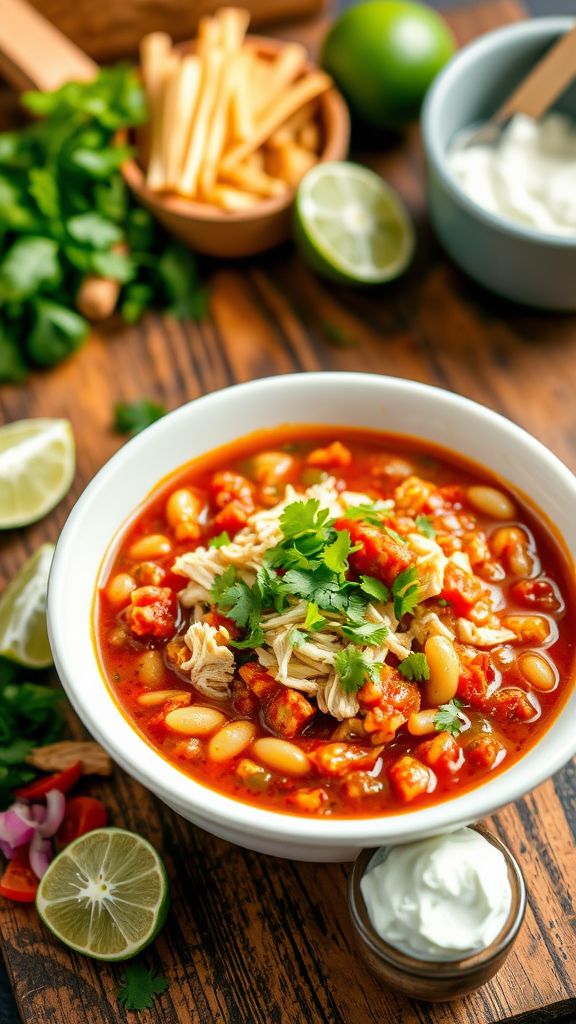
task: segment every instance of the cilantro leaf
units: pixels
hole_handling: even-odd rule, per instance
[[[45,237],[24,236],[14,242],[6,252],[0,264],[0,304],[26,300],[43,288],[57,286],[61,279],[61,269],[58,256],[58,245],[55,240]]]
[[[452,699],[451,701],[440,706],[434,720],[434,724],[437,731],[445,731],[449,733],[453,736],[459,735],[462,730],[462,723],[459,716],[459,712],[462,706],[462,702],[457,699]]]
[[[317,498],[293,502],[284,508],[280,520],[280,525],[285,538],[288,539],[298,537],[304,534],[318,534],[322,532],[330,516],[329,510],[320,508],[320,503]]]
[[[75,215],[68,220],[66,226],[68,232],[73,239],[94,249],[106,249],[122,240],[123,234],[122,229],[96,211]]]
[[[167,990],[169,983],[166,977],[148,969],[143,963],[133,961],[126,964],[121,985],[117,992],[118,1001],[127,1010],[141,1011],[145,1009],[151,1009],[154,1004],[154,998]]]
[[[363,593],[380,602],[385,602],[389,600],[390,594],[388,587],[378,579],[370,576],[362,575],[360,578],[360,587]]]
[[[334,612],[346,612],[349,604],[349,598],[345,588],[343,589],[339,576],[324,566],[309,570],[288,570],[282,580],[282,586],[289,593],[304,600],[315,603],[321,609]]]
[[[217,576],[212,587],[211,594],[212,599],[219,609],[241,628],[245,628],[250,623],[255,625],[254,619],[259,622],[261,606],[261,597],[257,587],[251,588],[242,580],[237,577],[234,566],[228,566],[224,573]]]
[[[350,645],[336,655],[334,665],[343,690],[348,693],[355,693],[361,689],[367,677],[374,680],[379,678],[381,664],[369,662],[354,645]]]
[[[412,652],[398,664],[398,670],[407,680],[416,681],[428,680],[430,677],[430,669],[425,654],[418,652]]]
[[[348,556],[352,547],[350,534],[348,530],[337,531],[336,540],[324,549],[323,558],[325,565],[334,572],[343,575],[348,568]]]
[[[378,527],[382,527],[383,521],[391,515],[391,510],[385,506],[381,501],[374,501],[348,507],[345,513],[345,518],[355,521],[361,520]]]
[[[364,621],[360,623],[347,623],[340,628],[345,637],[360,645],[369,645],[380,646],[386,638],[389,632],[387,627],[383,624]]]
[[[208,543],[208,547],[218,549],[231,543],[231,539],[227,531],[224,531],[219,534],[211,538]]]
[[[292,647],[297,649],[305,643],[307,639],[306,634],[294,627],[290,631],[288,638],[288,642]]]
[[[394,540],[398,543],[404,545],[407,543],[406,539],[401,536],[397,531],[383,524],[382,529],[384,533],[385,533]]]
[[[306,630],[313,631],[313,632],[321,630],[326,624],[328,620],[324,616],[320,615],[318,607],[315,602],[309,602],[308,605],[304,625]]]
[[[33,306],[34,322],[26,340],[25,349],[29,360],[37,366],[47,367],[59,362],[78,348],[87,336],[89,328],[88,322],[72,309],[42,297],[34,301]]]
[[[394,613],[398,621],[406,614],[412,611],[418,602],[420,589],[419,587],[418,576],[416,567],[411,566],[399,574],[394,581],[392,585],[392,593],[394,600]]]
[[[163,406],[149,399],[143,399],[132,403],[118,403],[115,408],[114,428],[119,433],[133,436],[140,432],[165,415],[167,411]]]
[[[415,520],[417,528],[423,535],[430,539],[435,539],[437,532],[433,526],[431,518],[425,515],[418,515]]]

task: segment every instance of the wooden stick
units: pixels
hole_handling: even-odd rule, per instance
[[[251,138],[235,146],[226,153],[221,163],[221,171],[227,171],[244,161],[247,156],[262,145],[292,114],[302,106],[329,89],[332,85],[332,80],[322,72],[313,72],[302,79],[289,88],[274,109],[270,110],[256,125]]]

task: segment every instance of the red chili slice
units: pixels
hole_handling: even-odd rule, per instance
[[[82,773],[82,762],[78,761],[71,765],[66,769],[58,773],[40,778],[29,784],[16,790],[14,794],[17,799],[32,801],[44,797],[51,789],[57,789],[64,794],[73,787],[79,779]]]
[[[38,880],[29,865],[28,850],[24,848],[18,848],[13,859],[8,864],[0,881],[0,895],[11,900],[24,903],[30,903],[34,902],[38,884]]]
[[[76,839],[92,830],[107,826],[108,816],[105,805],[97,798],[81,796],[70,799],[67,803],[65,816],[56,836],[62,845],[66,845]]]

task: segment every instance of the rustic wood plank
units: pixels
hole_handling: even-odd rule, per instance
[[[498,409],[529,428],[576,470],[573,398],[576,386],[576,318],[538,315],[497,299],[465,279],[442,254],[426,223],[421,146],[415,130],[402,145],[391,145],[382,153],[367,145],[357,155],[383,173],[406,199],[418,226],[418,254],[409,275],[393,285],[368,292],[333,288],[309,274],[288,245],[260,260],[211,268],[211,314],[205,324],[181,324],[151,314],[140,326],[125,328],[116,321],[95,332],[82,354],[49,374],[35,374],[26,388],[0,388],[0,416],[4,422],[24,416],[61,415],[72,419],[80,451],[74,490],[46,521],[0,540],[0,576],[4,584],[43,539],[56,539],[73,502],[97,469],[122,442],[111,429],[114,402],[150,396],[172,407],[216,388],[270,374],[319,369],[370,370],[440,384]],[[151,1011],[138,1015],[143,1024],[436,1024],[479,1024],[513,1019],[534,1024],[576,1007],[576,948],[569,886],[575,874],[576,772],[573,764],[528,797],[496,814],[491,824],[522,861],[530,895],[527,917],[515,950],[496,979],[476,995],[434,1008],[410,1002],[380,988],[354,953],[345,900],[348,867],[288,863],[242,851],[190,826],[121,772],[90,789],[110,806],[113,823],[142,832],[163,852],[173,887],[173,908],[165,929],[145,959],[170,977],[170,987]],[[121,1017],[115,995],[122,967],[104,967],[67,952],[41,930],[33,909],[4,903],[0,908],[2,947],[24,1024],[112,1024]],[[449,15],[460,41],[523,13],[513,0],[498,1]],[[321,21],[307,29],[306,40],[312,49],[322,33]],[[337,328],[344,343],[332,342]]]

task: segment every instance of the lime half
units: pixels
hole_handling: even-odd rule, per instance
[[[46,620],[46,600],[48,577],[54,551],[54,545],[46,544],[41,546],[25,564],[15,578],[9,583],[0,600],[0,654],[28,668],[37,669],[48,667],[53,662],[47,633]]]
[[[311,267],[330,279],[351,284],[373,284],[392,281],[406,269],[414,252],[414,230],[408,214],[399,197],[377,174],[362,166],[347,162],[325,162],[317,165],[305,175],[297,191],[295,210],[295,238],[303,257]]]
[[[75,450],[74,439],[70,423],[63,419],[33,419],[14,422],[0,428],[0,529],[20,527],[36,521],[52,509],[66,494],[72,482],[75,466]]]
[[[87,833],[70,844],[51,863],[40,883],[36,897],[36,906],[43,921],[58,939],[70,948],[94,958],[110,961],[130,959],[151,943],[165,922],[169,901],[168,879],[162,860],[147,840],[131,832],[114,828],[104,828]]]

